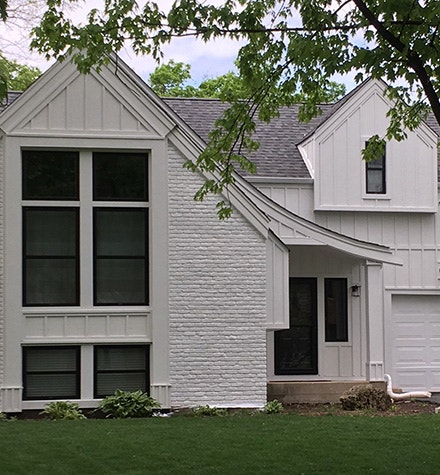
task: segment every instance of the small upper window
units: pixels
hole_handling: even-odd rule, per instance
[[[77,152],[55,151],[38,151],[26,150],[22,152],[23,168],[23,199],[28,200],[79,200],[79,157]]]
[[[141,153],[93,153],[93,199],[99,201],[148,201],[148,187],[147,158],[145,154]]]
[[[366,193],[371,194],[386,194],[386,166],[385,147],[382,152],[376,159],[372,160],[366,162]],[[368,141],[366,145],[368,146]]]

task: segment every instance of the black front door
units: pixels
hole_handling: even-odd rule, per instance
[[[284,375],[318,374],[317,349],[317,278],[290,278],[289,284],[290,300],[290,329],[275,331],[275,375]]]

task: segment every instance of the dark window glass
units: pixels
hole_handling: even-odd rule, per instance
[[[38,151],[26,150],[22,152],[23,178],[23,199],[28,200],[79,200],[79,156],[77,152],[45,151]]]
[[[149,392],[149,346],[95,346],[95,360],[94,397],[101,398],[113,394],[116,389],[127,391],[134,391],[141,390],[144,392]]]
[[[347,279],[343,278],[329,278],[325,280],[325,338],[326,342],[344,342],[348,341],[348,325],[347,302]]]
[[[94,295],[95,305],[148,305],[148,209],[118,208],[94,208]]]
[[[93,153],[93,199],[104,201],[148,201],[148,187],[147,158],[145,154],[133,153]]]
[[[23,398],[27,400],[56,399],[78,399],[80,396],[80,348],[76,346],[69,347],[23,347]]]
[[[23,209],[23,304],[29,306],[64,305],[79,305],[79,288],[78,277],[79,273],[78,228],[78,208],[52,208],[28,207]]]
[[[373,194],[386,194],[386,183],[385,156],[383,155],[374,161],[366,162],[366,192]]]

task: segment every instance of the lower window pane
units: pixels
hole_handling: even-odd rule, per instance
[[[97,375],[96,388],[97,397],[104,397],[107,395],[111,395],[118,389],[125,391],[138,391],[136,390],[146,391],[146,377],[145,372],[141,373],[106,373]]]
[[[25,305],[74,305],[78,304],[77,288],[77,266],[76,259],[67,259],[63,258],[55,259],[36,258],[34,259],[28,258],[25,263]]]
[[[106,304],[113,305],[131,304],[134,305],[145,305],[147,301],[146,267],[145,258],[140,258],[126,259],[96,258],[95,280],[95,304],[100,305]]]
[[[37,347],[23,347],[23,385],[24,389],[23,398],[27,400],[56,399],[78,399],[80,396],[80,348],[77,346],[71,346],[65,347],[55,346]]]
[[[76,374],[29,374],[26,380],[26,399],[60,399],[77,398],[77,383]]]
[[[140,390],[148,393],[149,385],[149,347],[138,345],[113,345],[111,346],[96,346],[94,351],[95,363],[95,397],[100,398],[113,394],[118,389],[125,391],[135,391]]]

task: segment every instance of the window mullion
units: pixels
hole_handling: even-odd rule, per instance
[[[93,307],[93,271],[92,267],[93,263],[93,207],[92,162],[92,152],[88,151],[82,151],[80,155],[80,284],[81,306],[86,307]]]

